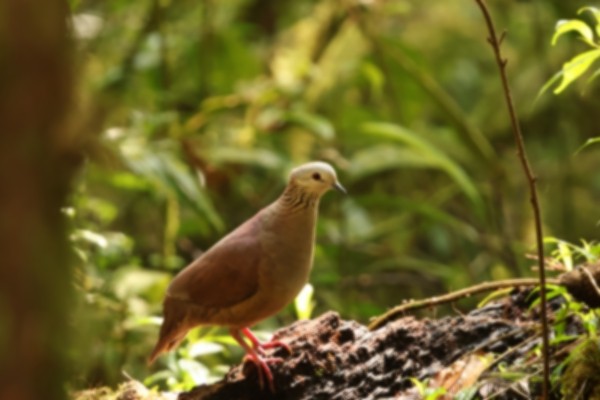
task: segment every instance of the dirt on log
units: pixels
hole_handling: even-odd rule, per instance
[[[438,320],[420,319],[409,316],[391,322],[378,330],[372,331],[357,322],[342,320],[337,313],[329,312],[313,320],[301,321],[275,332],[274,338],[289,344],[292,350],[291,356],[282,348],[268,352],[268,356],[282,358],[283,362],[271,364],[277,390],[274,394],[260,387],[254,365],[248,362],[232,368],[222,381],[209,385],[201,386],[178,396],[179,400],[226,400],[291,399],[296,400],[341,399],[401,399],[420,398],[415,392],[413,378],[423,381],[437,376],[454,363],[470,355],[483,354],[504,354],[503,361],[510,363],[515,357],[522,356],[539,343],[537,313],[530,310],[532,298],[530,290],[516,290],[508,297],[462,316],[446,317]],[[558,302],[552,302],[551,307],[556,308]],[[492,366],[486,365],[480,372]]]

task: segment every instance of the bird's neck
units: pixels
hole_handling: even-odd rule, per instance
[[[295,214],[305,212],[314,212],[318,206],[320,198],[319,194],[306,191],[301,187],[290,182],[277,202],[277,207],[279,211],[289,214]]]

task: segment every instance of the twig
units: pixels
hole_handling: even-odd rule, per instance
[[[505,288],[509,288],[523,286],[535,286],[539,284],[538,278],[520,278],[518,279],[512,279],[482,283],[477,285],[462,289],[443,295],[421,300],[412,301],[395,307],[373,320],[369,325],[369,330],[375,330],[380,328],[392,321],[404,315],[408,311],[413,311],[418,309],[436,306],[442,304],[456,301],[462,298],[470,297],[470,296],[481,293]],[[548,279],[547,283],[555,284],[559,284],[558,279]]]
[[[544,263],[543,239],[540,208],[538,198],[536,184],[536,178],[533,173],[525,151],[524,141],[519,122],[517,118],[515,108],[507,78],[506,68],[507,60],[501,56],[501,44],[505,37],[505,31],[498,37],[491,17],[488,9],[483,0],[475,0],[481,10],[486,23],[489,34],[488,41],[493,50],[498,67],[503,89],[505,99],[510,117],[514,138],[517,146],[518,156],[527,179],[530,191],[530,200],[534,216],[539,268],[539,278],[541,305],[542,339],[543,378],[542,397],[547,400],[549,394],[550,380],[548,325],[546,310],[547,299],[545,285],[546,281]]]

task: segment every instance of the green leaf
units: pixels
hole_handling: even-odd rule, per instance
[[[434,204],[430,204],[422,201],[414,201],[403,199],[393,199],[397,204],[402,206],[403,208],[422,215],[429,219],[440,222],[451,228],[462,236],[471,241],[476,242],[481,238],[476,228],[451,213],[445,211]]]
[[[314,291],[313,286],[309,283],[307,283],[296,297],[294,301],[294,306],[297,316],[298,320],[305,320],[310,319],[315,306],[315,303],[313,299]]]
[[[593,40],[593,33],[591,28],[587,24],[580,20],[573,19],[571,20],[559,20],[556,25],[554,34],[551,42],[554,46],[560,37],[566,33],[574,31],[578,32],[581,36],[584,41],[592,46],[596,46]]]
[[[365,61],[361,68],[361,72],[367,81],[373,93],[378,96],[382,95],[385,82],[385,75],[377,65],[371,62]]]
[[[322,139],[328,141],[335,138],[335,130],[330,121],[321,116],[300,110],[289,111],[286,116],[288,121],[296,123],[310,131],[318,136]]]
[[[600,76],[600,69],[597,69],[587,81],[586,80],[586,85],[588,85],[592,83],[592,82]]]
[[[199,213],[205,216],[214,228],[221,233],[224,229],[224,224],[221,218],[213,206],[212,202],[204,190],[201,190],[198,180],[190,174],[185,165],[173,157],[166,157],[162,159],[162,166],[163,176],[166,182],[170,183],[170,186]]]
[[[124,300],[136,296],[140,296],[147,292],[151,291],[155,287],[162,289],[166,288],[170,279],[170,275],[166,273],[155,271],[143,270],[136,266],[127,266],[119,269],[113,276],[111,281],[111,285],[117,298]]]
[[[427,383],[421,381],[416,378],[410,378],[410,380],[417,389],[420,395],[423,396],[427,387]]]
[[[537,102],[542,95],[551,87],[561,79],[564,74],[562,70],[552,76],[543,86],[538,93],[536,97],[535,102]]]
[[[202,364],[194,360],[186,359],[181,359],[176,362],[182,373],[184,380],[194,385],[198,385],[206,382],[208,378],[210,373],[208,369]]]
[[[573,259],[573,254],[568,244],[562,241],[559,241],[557,247],[559,258],[563,263],[567,271],[572,271],[574,266]]]
[[[562,80],[560,85],[554,91],[555,95],[560,93],[573,82],[589,69],[593,62],[600,57],[600,49],[596,49],[579,54],[564,64],[562,70]]]
[[[167,147],[155,146],[152,152],[146,150],[147,143],[139,138],[135,138],[122,143],[121,150],[125,161],[134,173],[157,187],[163,196],[176,193],[179,199],[188,204],[197,213],[203,216],[216,231],[220,232],[224,231],[224,224],[214,207],[208,195],[201,187],[198,179],[181,160],[177,158],[176,153]]]
[[[101,248],[104,248],[108,246],[108,241],[105,236],[98,233],[83,229],[79,229],[74,231],[74,232],[71,236],[71,240],[78,241],[78,240],[87,242]]]
[[[454,396],[454,400],[470,400],[475,399],[477,395],[480,388],[477,386],[472,386],[474,387],[470,387],[462,389]]]
[[[394,140],[402,143],[409,147],[415,155],[421,159],[423,163],[428,163],[449,175],[471,201],[478,206],[478,210],[482,204],[481,198],[474,184],[460,166],[444,154],[433,145],[421,138],[418,134],[398,125],[387,123],[368,123],[363,126],[363,131],[368,134],[374,136],[384,139]],[[415,156],[410,156],[413,160]]]
[[[592,14],[596,21],[595,30],[597,35],[600,36],[600,11],[597,7],[587,6],[588,7],[583,7],[579,9],[577,13],[581,14],[586,11],[590,12]]]
[[[150,316],[135,316],[130,319],[130,323],[131,327],[136,327],[149,326],[160,327],[162,324],[164,320],[162,317]]]
[[[200,340],[188,346],[188,355],[193,358],[207,355],[220,353],[224,351],[224,346],[218,343],[215,343],[210,341]]]
[[[350,168],[347,170],[350,180],[356,181],[376,175],[380,173],[399,168],[427,168],[434,167],[436,164],[422,157],[410,149],[392,144],[380,144],[359,151],[354,154],[351,159]]]
[[[229,163],[263,167],[269,169],[280,169],[283,165],[283,159],[275,152],[270,150],[257,148],[225,147],[219,147],[215,148],[210,148],[210,151],[203,152],[203,156],[207,159],[217,164],[225,164]]]
[[[512,288],[509,288],[505,289],[500,289],[493,292],[488,295],[482,300],[477,304],[477,308],[481,308],[485,306],[487,304],[496,299],[507,296],[512,290]]]
[[[591,138],[586,141],[582,146],[575,151],[575,154],[579,153],[580,151],[593,144],[600,143],[600,137],[594,137],[596,138]]]
[[[130,172],[117,172],[109,176],[109,181],[113,186],[124,189],[131,190],[140,190],[144,191],[152,188],[148,181],[137,175]]]

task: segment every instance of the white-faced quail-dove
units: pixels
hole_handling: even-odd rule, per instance
[[[228,327],[232,336],[246,352],[246,358],[256,364],[261,387],[267,379],[270,389],[274,391],[273,377],[263,352],[264,348],[283,347],[289,350],[288,346],[278,341],[261,344],[248,328],[261,320],[275,314],[291,302],[307,282],[312,265],[319,200],[324,193],[333,188],[345,193],[344,189],[338,181],[335,170],[325,162],[311,162],[292,169],[287,186],[280,197],[223,238],[184,269],[173,279],[167,290],[163,304],[164,317],[158,341],[149,359],[150,364],[162,353],[172,350],[183,340],[189,330],[199,325],[214,325]],[[250,340],[251,346],[244,341],[242,334]]]

